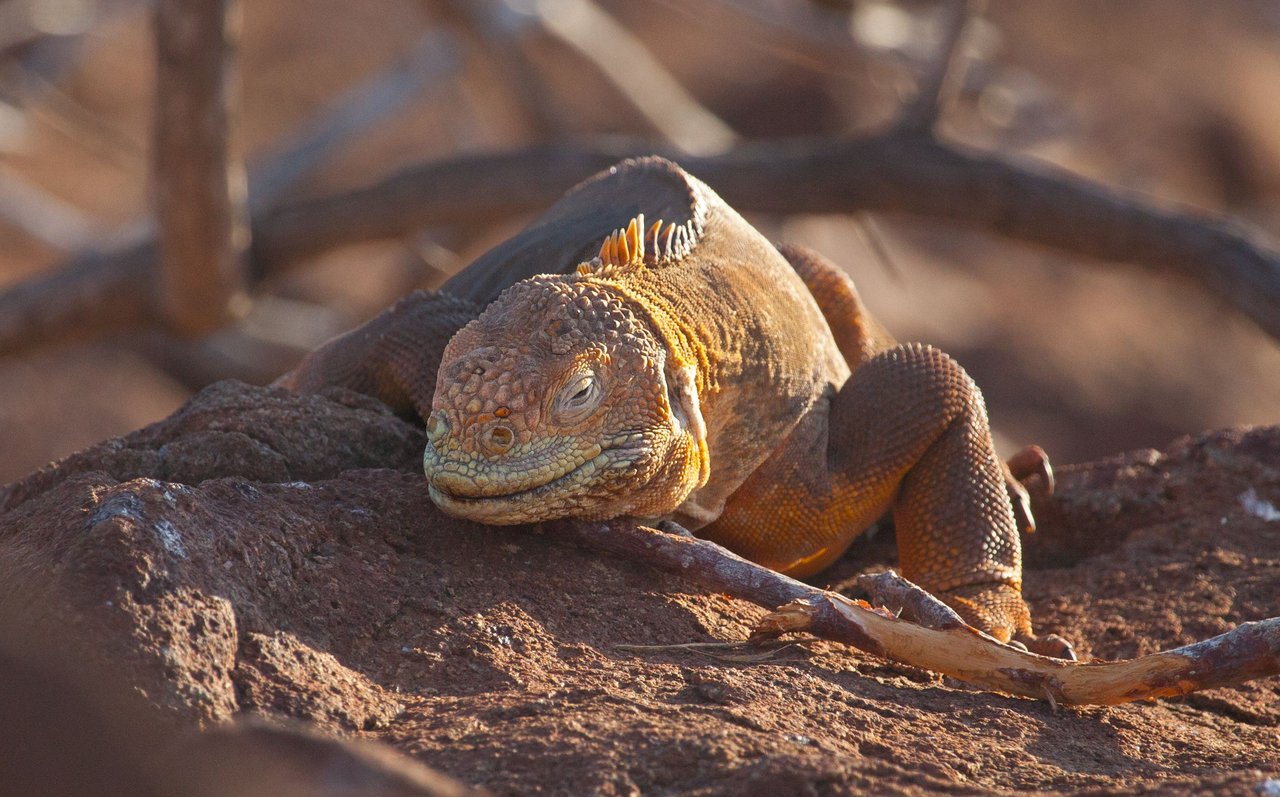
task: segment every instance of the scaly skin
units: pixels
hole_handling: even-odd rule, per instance
[[[442,353],[413,358],[407,340],[439,340],[442,322],[424,323],[419,307],[460,310],[457,301],[423,294],[397,305],[394,319],[320,349],[281,383],[301,390],[336,383],[373,393],[424,418],[429,437],[423,463],[433,501],[450,514],[492,524],[528,523],[557,518],[670,518],[756,561],[795,576],[811,575],[833,562],[857,535],[891,509],[895,518],[903,575],[946,599],[969,621],[1000,638],[1035,642],[1020,590],[1021,560],[1017,516],[1009,498],[1021,489],[993,450],[981,393],[957,363],[935,348],[897,344],[864,309],[848,276],[811,251],[773,246],[705,186],[665,160],[645,159],[622,164],[576,188],[539,223],[460,274],[445,289],[486,308],[449,340]],[[642,223],[608,237],[594,259],[574,236],[620,224],[612,205],[628,206],[672,223],[648,229]]]
[[[625,515],[656,517],[672,513],[706,472],[704,444],[671,408],[667,388],[668,350],[655,338],[635,310],[604,284],[562,277],[539,277],[516,284],[452,339],[445,350],[427,430],[430,443],[423,458],[433,500],[446,512],[486,523],[513,524],[563,517],[603,519]]]

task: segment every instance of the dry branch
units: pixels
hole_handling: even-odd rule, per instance
[[[685,152],[705,155],[725,151],[737,141],[737,134],[719,118],[704,108],[652,54],[642,41],[591,0],[537,0],[535,13],[546,29],[594,65],[632,106],[642,114],[658,133]]]
[[[399,111],[430,87],[436,87],[455,76],[461,64],[450,36],[432,30],[424,35],[389,66],[362,83],[346,91],[294,132],[267,157],[249,171],[249,204],[254,211],[270,208],[336,151]]]
[[[159,285],[160,307],[170,325],[187,336],[213,331],[233,319],[235,303],[247,285],[246,253],[248,230],[243,166],[234,154],[229,132],[229,111],[231,103],[235,0],[159,0],[154,18],[157,56],[157,88],[153,154],[153,188],[162,263]]]
[[[934,128],[944,106],[961,77],[958,61],[962,57],[961,44],[977,0],[947,0],[941,12],[943,16],[941,42],[933,58],[924,71],[916,95],[901,111],[895,125],[898,130],[905,133],[929,134]]]
[[[1121,662],[1081,663],[1036,655],[1003,644],[965,624],[937,600],[921,605],[919,588],[895,577],[897,589],[915,592],[916,609],[935,627],[922,626],[871,608],[868,604],[813,587],[748,561],[711,542],[640,526],[626,520],[607,523],[557,523],[555,531],[595,549],[675,573],[709,590],[725,592],[768,608],[779,607],[763,620],[752,638],[765,639],[789,632],[808,631],[823,638],[843,642],[871,654],[944,674],[986,689],[1035,698],[1066,705],[1113,704],[1169,696],[1280,674],[1280,617],[1245,624],[1224,635],[1172,650]]]
[[[0,172],[0,221],[29,237],[62,252],[78,251],[103,238],[103,233],[95,222],[76,207],[13,173]]]
[[[121,330],[143,328],[155,320],[151,312],[150,286],[155,275],[156,251],[154,241],[117,251],[76,256],[52,274],[19,284],[0,294],[0,354],[41,342],[56,341],[91,340]]]
[[[543,146],[505,153],[459,157],[413,167],[368,188],[258,214],[253,227],[256,272],[268,274],[333,247],[371,239],[401,237],[427,227],[485,220],[491,222],[545,208],[576,182],[624,157],[655,152],[675,158],[740,210],[779,213],[886,212],[948,222],[1106,261],[1124,262],[1191,280],[1253,320],[1263,330],[1280,340],[1280,254],[1233,220],[1151,200],[1140,194],[1095,183],[1046,164],[975,153],[918,136],[885,135],[858,139],[806,139],[743,145],[721,156],[691,157],[648,143]],[[100,285],[132,284],[132,303],[140,303],[155,264],[143,245],[19,288],[0,295],[0,353],[71,333],[50,322],[26,332],[18,319],[54,315],[103,329],[121,317],[117,309],[76,303],[76,297],[101,293]],[[147,265],[123,275],[117,272],[121,263]],[[53,289],[54,284],[77,286],[69,297]]]
[[[1280,340],[1280,253],[1259,242],[1239,223],[1084,179],[1046,164],[974,153],[918,136],[886,135],[859,139],[807,139],[744,145],[719,157],[686,156],[651,144],[540,147],[494,155],[465,157],[414,167],[372,187],[282,210],[263,219],[255,244],[262,262],[274,267],[355,240],[400,236],[419,227],[483,218],[492,220],[544,208],[576,182],[628,155],[665,154],[714,187],[731,205],[742,210],[786,214],[874,211],[946,221],[1105,261],[1124,262],[1191,280],[1243,313],[1269,334]]]

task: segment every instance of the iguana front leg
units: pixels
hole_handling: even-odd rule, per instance
[[[1021,593],[1020,525],[1031,525],[1030,507],[1022,507],[1025,520],[1019,523],[1012,498],[1017,482],[995,453],[980,392],[962,368],[944,353],[923,345],[898,346],[864,309],[849,277],[819,255],[798,247],[779,247],[816,297],[853,372],[847,383],[794,431],[786,443],[732,497],[721,519],[699,532],[751,558],[797,576],[818,572],[837,558],[855,537],[890,509],[894,513],[903,575],[947,599],[969,622],[1004,640],[1016,638],[1046,653],[1065,654],[1068,650],[1055,637],[1037,645]]]
[[[852,279],[841,269],[821,254],[801,245],[782,243],[776,246],[811,292],[830,328],[834,339],[851,370],[855,370],[875,355],[897,345],[897,341],[865,307]],[[1036,529],[1029,494],[1021,481],[1031,475],[1041,476],[1047,492],[1052,493],[1053,487],[1052,469],[1044,450],[1032,444],[1013,456],[1004,467],[1005,485],[1012,504],[1018,528],[1029,533]]]
[[[892,348],[864,362],[826,405],[806,417],[783,446],[734,493],[719,520],[699,532],[748,558],[795,576],[812,575],[832,563],[859,534],[888,510],[893,511],[903,575],[946,600],[969,622],[1003,640],[1032,638],[1029,612],[1021,598],[1021,552],[1017,527],[1006,491],[1002,465],[992,446],[985,409],[977,387],[956,362],[933,347],[910,344]]]

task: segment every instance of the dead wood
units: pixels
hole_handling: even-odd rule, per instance
[[[832,592],[822,590],[754,564],[709,541],[640,526],[627,520],[607,523],[556,523],[556,532],[599,550],[678,574],[707,589],[733,595],[775,610],[763,619],[752,636],[756,640],[771,639],[784,633],[807,631],[822,638],[842,642],[866,652],[912,666],[937,672],[985,689],[1036,698],[1063,705],[1114,704],[1183,694],[1280,674],[1280,617],[1240,625],[1234,630],[1202,642],[1126,661],[1086,663],[1044,657],[1006,645],[967,625],[936,598],[921,599],[922,590],[897,576],[888,577],[891,587],[907,594],[927,625],[916,624]]]
[[[605,10],[590,0],[556,0],[536,3],[536,14],[546,30],[593,65],[617,91],[664,139],[672,142],[680,151],[705,155],[724,152],[738,140],[738,136],[725,122],[705,108],[653,55],[645,44]]]
[[[674,157],[740,210],[784,214],[874,211],[950,222],[1017,240],[1191,280],[1280,340],[1280,254],[1236,220],[1153,200],[1141,194],[1092,182],[1048,165],[965,150],[926,137],[888,134],[858,139],[808,139],[745,144],[722,155],[696,158],[645,142],[549,145],[496,154],[458,157],[412,167],[370,187],[258,214],[254,221],[254,265],[256,274],[269,274],[334,247],[366,240],[404,236],[426,227],[484,220],[491,222],[544,208],[576,182],[628,156],[653,153]],[[116,254],[74,259],[75,265],[0,294],[0,354],[74,332],[50,321],[25,329],[20,318],[64,318],[98,330],[147,313],[143,294],[154,272],[154,255],[145,243]],[[128,313],[77,299],[101,293],[104,285],[131,285]],[[55,284],[74,287],[69,293],[54,289]],[[137,270],[118,273],[127,262]]]
[[[744,145],[722,156],[692,157],[647,144],[543,146],[510,153],[452,159],[409,169],[375,186],[283,209],[263,219],[256,244],[259,260],[273,268],[350,241],[399,236],[416,228],[478,218],[497,219],[545,207],[573,184],[627,156],[656,153],[676,159],[740,210],[785,214],[875,211],[945,221],[1104,261],[1129,263],[1193,281],[1255,322],[1273,337],[1280,338],[1280,255],[1234,220],[1167,203],[1158,204],[1142,194],[1092,182],[1048,165],[971,152],[921,136],[889,135],[856,139],[809,139]]]
[[[168,325],[187,336],[211,332],[233,319],[247,285],[246,254],[248,230],[244,170],[231,141],[229,114],[232,99],[236,28],[234,0],[159,0],[154,19],[157,60],[157,90],[153,140],[153,185],[160,257],[159,306]]]
[[[963,56],[962,45],[970,20],[975,14],[978,0],[948,0],[941,10],[943,31],[940,44],[922,76],[915,97],[900,110],[895,126],[902,133],[926,134],[934,130],[938,119],[963,77],[960,61]]]

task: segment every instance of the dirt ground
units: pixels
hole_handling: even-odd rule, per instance
[[[623,647],[742,641],[764,609],[700,589],[695,583],[574,547],[532,528],[485,528],[444,517],[430,504],[419,471],[421,433],[352,393],[310,398],[225,382],[207,390],[167,421],[86,451],[0,491],[0,578],[6,608],[19,599],[62,628],[77,628],[92,658],[107,662],[152,705],[184,727],[211,727],[249,714],[303,721],[330,733],[385,743],[448,775],[499,794],[573,794],[1270,793],[1280,786],[1280,678],[1144,704],[1055,710],[1045,703],[982,692],[834,644],[805,642],[778,650],[648,650]],[[1056,497],[1035,503],[1043,527],[1029,540],[1026,590],[1039,630],[1068,636],[1085,656],[1116,659],[1189,643],[1280,611],[1280,427],[1225,430],[1061,471]],[[893,561],[891,531],[861,542],[819,582],[838,584]]]

